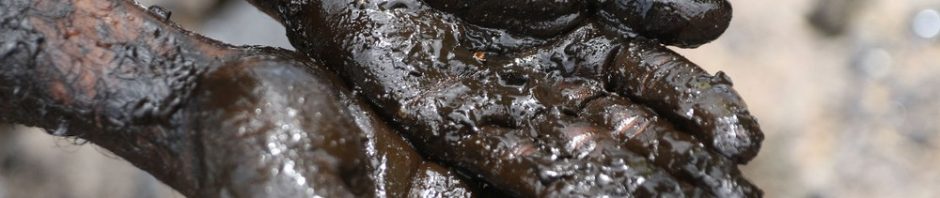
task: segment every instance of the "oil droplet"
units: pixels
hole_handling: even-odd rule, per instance
[[[933,9],[924,9],[917,13],[913,20],[912,25],[913,30],[916,35],[922,38],[928,39],[936,37],[940,31],[940,13]]]
[[[164,21],[168,21],[173,13],[162,7],[155,5],[152,6],[148,7],[148,11]]]

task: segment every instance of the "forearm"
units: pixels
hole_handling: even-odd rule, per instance
[[[189,196],[219,196],[219,192],[240,195],[277,195],[259,189],[266,187],[277,189],[279,195],[307,195],[309,186],[282,182],[291,178],[282,174],[249,174],[240,179],[229,177],[236,172],[266,169],[279,170],[285,163],[310,159],[299,156],[280,156],[276,153],[265,152],[265,144],[253,143],[249,140],[269,142],[274,145],[288,145],[280,139],[267,139],[278,130],[261,128],[248,135],[238,134],[239,126],[218,124],[232,119],[230,114],[212,114],[221,111],[250,112],[264,104],[256,100],[251,109],[234,107],[199,108],[222,101],[207,101],[204,105],[194,98],[212,98],[208,96],[192,96],[195,92],[219,94],[231,87],[239,87],[251,91],[257,89],[269,92],[228,95],[233,98],[248,97],[261,99],[276,96],[283,87],[238,86],[242,83],[265,80],[253,73],[265,71],[278,71],[277,67],[291,63],[268,58],[243,59],[232,63],[242,52],[191,35],[146,12],[132,3],[116,1],[36,1],[28,3],[5,1],[14,4],[2,8],[18,14],[5,20],[20,22],[4,24],[4,35],[25,35],[5,38],[2,46],[17,45],[3,58],[3,97],[9,106],[3,114],[7,121],[46,128],[54,135],[77,136],[108,149]],[[315,183],[319,194],[350,195],[351,189],[343,187],[340,166],[352,169],[366,167],[346,164],[354,160],[340,158],[336,164],[309,162],[304,167],[317,167],[319,177],[305,182]],[[335,157],[343,150],[354,153],[347,158],[362,157],[357,145],[341,144],[330,147],[319,144],[316,148],[320,157]],[[338,122],[332,128],[324,127],[323,131],[338,132],[353,124]],[[212,76],[223,76],[243,80],[238,82],[207,78],[210,72]],[[334,101],[333,106],[325,105],[310,108],[333,107],[322,111],[336,113],[340,107]],[[275,124],[270,116],[256,121],[266,126]],[[244,159],[268,159],[262,163],[245,163]],[[302,72],[293,80],[307,80]],[[297,66],[293,70],[303,71],[303,67]],[[224,71],[249,72],[231,74]],[[213,71],[220,67],[228,68],[221,71]],[[255,71],[244,68],[258,68],[263,70]],[[303,90],[308,93],[316,90]]]
[[[0,36],[0,95],[1,117],[6,121],[44,128],[54,135],[75,136],[87,139],[112,151],[185,193],[198,185],[196,178],[200,168],[194,155],[191,135],[172,126],[180,123],[179,111],[195,88],[195,83],[201,74],[236,52],[219,44],[195,38],[126,1],[80,1],[50,0],[36,1],[4,0],[0,3],[1,17]]]
[[[53,129],[58,127],[59,123],[45,121],[60,117],[87,120],[100,129],[118,128],[132,124],[152,124],[168,121],[195,87],[193,83],[200,74],[233,56],[237,51],[213,42],[196,38],[166,23],[133,4],[123,1],[77,1],[55,0],[33,1],[4,0],[0,3],[5,15],[0,19],[4,22],[0,31],[4,35],[0,40],[0,60],[3,64],[0,86],[7,110],[18,111],[34,111],[30,115],[4,114],[7,119]],[[74,131],[66,135],[79,135],[95,131]]]

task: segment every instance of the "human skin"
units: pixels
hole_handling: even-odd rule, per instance
[[[1,120],[46,128],[53,134],[85,138],[118,154],[190,197],[246,196],[391,196],[450,188],[454,193],[475,191],[462,181],[449,188],[420,187],[443,182],[428,182],[429,175],[466,179],[453,173],[456,169],[510,194],[528,196],[575,195],[675,195],[756,196],[761,193],[740,175],[735,164],[673,126],[650,109],[610,91],[605,82],[593,79],[606,73],[606,54],[616,54],[611,48],[584,49],[573,53],[559,49],[572,47],[572,41],[620,43],[621,36],[609,36],[593,25],[575,28],[561,43],[508,34],[503,31],[457,24],[446,15],[422,6],[420,2],[401,1],[415,7],[367,3],[360,9],[350,9],[344,1],[309,1],[300,9],[323,8],[330,13],[300,13],[307,18],[291,22],[291,17],[278,17],[291,31],[291,39],[307,56],[284,50],[227,46],[184,31],[126,1],[3,0],[2,33],[10,37],[0,38],[0,96]],[[546,64],[554,53],[579,59],[577,66]],[[452,169],[444,170],[422,159],[394,129],[402,133],[429,158]],[[443,49],[437,59],[423,52],[405,56],[401,49],[430,50]],[[483,37],[464,39],[473,35],[503,35],[513,41],[502,43]],[[277,6],[255,2],[269,12]],[[397,33],[417,33],[419,40]],[[360,95],[349,94],[347,84]],[[459,32],[447,27],[472,29]],[[387,34],[365,36],[370,31]],[[376,20],[391,13],[392,19]],[[393,45],[375,41],[401,42]],[[424,67],[422,71],[401,70]],[[321,30],[313,27],[341,27]],[[353,19],[355,13],[367,17]]]
[[[519,195],[530,196],[616,193],[616,189],[639,189],[625,194],[696,193],[696,187],[688,188],[684,181],[669,179],[650,183],[646,186],[631,184],[615,187],[580,182],[579,176],[610,173],[586,169],[560,177],[544,176],[554,166],[571,160],[583,167],[608,167],[612,154],[580,155],[578,148],[564,145],[588,145],[585,153],[602,153],[609,150],[628,153],[615,160],[632,158],[635,151],[623,148],[624,144],[612,136],[605,123],[583,117],[584,107],[602,98],[613,98],[631,105],[644,106],[618,95],[619,93],[649,104],[667,117],[681,122],[689,132],[707,141],[712,149],[702,148],[697,150],[724,154],[707,154],[716,160],[732,159],[716,170],[732,170],[736,163],[743,163],[754,157],[763,137],[746,108],[723,75],[712,76],[680,56],[659,45],[644,45],[649,39],[637,37],[628,38],[606,28],[608,21],[587,20],[582,26],[549,39],[541,39],[536,35],[523,35],[479,26],[418,0],[381,1],[324,0],[320,1],[250,1],[286,26],[290,40],[300,51],[333,67],[335,71],[403,130],[406,136],[431,158],[477,174],[480,178]],[[709,189],[709,193],[731,192],[756,194],[751,185],[732,182],[725,187]],[[646,131],[647,125],[627,125],[616,130]],[[644,112],[630,114],[659,117],[647,108],[630,108]],[[654,153],[671,151],[647,149],[654,152],[651,156],[680,156]],[[650,167],[649,162],[636,161],[634,167]],[[734,178],[735,170],[722,173],[727,178]],[[681,84],[695,79],[695,87]],[[697,139],[691,139],[693,145],[704,147]],[[652,64],[633,64],[644,60],[651,60]],[[699,158],[685,158],[689,164]],[[504,147],[489,146],[497,143],[508,145]],[[651,98],[639,94],[657,94]],[[663,133],[673,133],[673,126]]]

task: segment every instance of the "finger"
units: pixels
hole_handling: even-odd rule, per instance
[[[512,56],[522,57],[508,60],[516,64],[546,72],[557,72],[564,76],[580,76],[593,79],[601,79],[608,84],[606,88],[625,95],[645,104],[649,104],[668,118],[674,118],[685,126],[690,126],[688,131],[693,132],[723,154],[740,163],[744,163],[755,156],[760,146],[763,136],[756,121],[748,112],[745,104],[731,88],[730,82],[724,74],[713,77],[684,58],[653,42],[637,39],[621,45],[619,40],[599,33],[593,25],[588,25],[574,31],[560,40],[545,47],[519,53]],[[697,87],[687,83],[693,81],[706,83],[707,87]]]
[[[633,147],[643,148],[654,147],[658,148],[664,144],[668,147],[670,143],[689,140],[684,139],[667,142],[661,142],[654,139],[646,139],[634,138],[632,142],[628,142],[626,138],[621,136],[612,136],[609,132],[611,124],[604,122],[606,118],[621,116],[625,113],[632,113],[634,112],[598,111],[598,107],[608,107],[618,111],[617,104],[610,102],[616,100],[617,96],[608,95],[597,81],[590,80],[583,78],[572,77],[562,79],[536,88],[535,95],[551,109],[532,120],[531,125],[537,129],[539,145],[554,145],[563,150],[556,150],[552,155],[563,156],[569,156],[573,158],[588,161],[596,160],[600,157],[591,155],[599,144],[609,143],[616,147],[606,146],[610,149],[620,149],[624,152],[637,152],[638,156],[651,156],[650,150],[637,149]],[[694,162],[672,160],[670,156],[656,156],[647,158],[654,165],[665,168],[667,172],[675,172],[682,162],[690,164]],[[703,193],[702,189],[711,191],[715,189],[692,187],[683,187],[683,192],[687,196]],[[711,187],[692,179],[688,182],[696,186]],[[671,173],[683,178],[688,176]],[[676,181],[684,186],[686,182]],[[696,151],[702,152],[706,150],[702,148]],[[713,172],[713,174],[721,174],[721,172]],[[722,168],[737,168],[732,166]],[[719,160],[726,160],[723,156]]]
[[[702,189],[691,186],[687,186],[682,182],[663,172],[638,155],[629,151],[617,141],[604,133],[605,128],[591,121],[575,116],[593,101],[608,95],[597,81],[576,77],[566,78],[550,75],[539,81],[534,81],[533,94],[547,109],[528,120],[523,127],[534,132],[535,141],[546,154],[550,161],[566,163],[552,165],[545,171],[540,172],[542,181],[560,178],[575,178],[573,179],[558,179],[559,186],[574,186],[578,189],[593,189],[585,191],[574,190],[557,192],[556,196],[578,196],[585,192],[596,191],[608,195],[625,195],[614,193],[615,189],[638,189],[626,195],[672,196],[687,193],[696,193]],[[627,174],[622,177],[612,176],[618,174],[609,172],[614,169],[604,168],[595,171],[591,166],[602,167],[608,164],[612,158],[618,160],[631,157],[633,170],[656,171],[654,175],[643,175]],[[653,182],[639,184],[627,182],[631,177],[648,179]],[[596,177],[594,179],[582,175],[601,174],[599,183]],[[577,187],[580,185],[591,185],[591,187]],[[570,159],[579,163],[570,164]]]
[[[634,99],[650,106],[665,117],[672,118],[690,127],[688,131],[703,139],[722,154],[740,163],[745,163],[756,155],[763,139],[763,135],[756,120],[749,112],[745,103],[733,89],[730,79],[720,72],[714,77],[683,57],[658,44],[639,39],[630,42],[627,47],[621,50],[608,68],[611,88],[620,93],[624,93]]]
[[[627,33],[637,33],[643,37],[656,39],[665,44],[683,47],[695,47],[713,40],[722,34],[729,25],[732,15],[732,9],[730,3],[726,0],[606,0],[599,3],[597,17],[600,22],[609,30]]]
[[[534,119],[531,126],[538,131],[536,143],[542,147],[546,159],[556,163],[542,169],[539,178],[553,180],[565,185],[555,187],[562,190],[551,196],[595,196],[599,195],[618,196],[652,196],[661,197],[684,196],[685,193],[698,191],[697,187],[684,185],[684,183],[658,168],[641,156],[629,151],[618,142],[603,134],[604,128],[582,119],[557,111],[552,111],[541,115]]]
[[[537,147],[531,140],[509,129],[497,127],[482,127],[477,134],[452,138],[451,140],[429,139],[416,143],[432,158],[450,166],[464,170],[504,191],[517,195],[525,195],[534,196],[544,188],[535,173],[535,164],[525,157],[539,151]]]
[[[580,116],[599,122],[612,132],[607,134],[621,142],[627,147],[641,155],[645,156],[656,165],[662,167],[672,174],[682,178],[688,179],[690,183],[705,187],[714,197],[759,197],[762,191],[744,178],[738,170],[736,164],[722,156],[707,149],[700,141],[689,135],[676,130],[664,120],[660,119],[649,109],[633,103],[626,99],[613,97],[606,97],[588,103]]]
[[[431,7],[451,13],[473,24],[487,27],[504,29],[517,34],[541,37],[554,37],[560,33],[574,28],[587,17],[588,7],[586,1],[578,0],[465,0],[425,0]]]
[[[424,162],[422,157],[400,134],[393,130],[374,112],[364,107],[369,106],[359,100],[351,98],[342,100],[359,129],[362,129],[363,140],[362,149],[366,155],[367,173],[374,184],[375,197],[404,197],[410,194],[415,188],[411,187],[423,182],[431,182],[431,180],[415,178],[421,171],[418,167],[425,167],[422,165],[431,162]],[[438,174],[450,178],[449,173],[440,173]],[[353,97],[342,93],[341,97]],[[341,85],[332,85],[332,87],[344,87]]]
[[[554,141],[551,136],[540,142],[533,142],[531,138],[525,137],[523,131],[485,127],[480,129],[480,133],[454,142],[450,149],[439,149],[431,152],[448,152],[447,158],[443,159],[451,164],[477,174],[486,181],[514,195],[526,197],[567,196],[585,196],[608,195],[612,196],[647,195],[680,196],[687,192],[696,192],[695,187],[685,186],[667,174],[650,165],[641,157],[618,148],[613,142],[605,140],[599,143],[580,135],[578,126],[572,126],[576,128],[555,128],[558,135],[566,132],[579,138],[554,136],[562,141],[549,143],[543,141]],[[575,158],[572,153],[582,153],[581,158]],[[565,144],[569,147],[558,147]]]
[[[617,136],[619,141],[631,146],[646,146],[632,149],[642,155],[649,156],[652,161],[676,174],[686,178],[690,178],[696,185],[707,186],[709,191],[719,195],[750,195],[755,192],[755,187],[741,177],[736,168],[736,164],[719,155],[710,152],[690,136],[673,130],[669,124],[658,120],[636,120],[636,122],[621,126],[629,126],[618,131],[636,128],[643,130],[648,128],[658,130],[646,133],[659,135],[644,139],[640,138],[629,139],[625,136]],[[597,121],[608,120],[607,126],[612,126],[611,118],[628,119],[655,118],[654,114],[646,109],[634,104],[625,105],[626,101],[612,99],[616,97],[605,94],[603,88],[589,80],[576,78],[566,78],[550,83],[545,83],[545,86],[539,86],[533,91],[539,100],[544,102],[546,106],[557,108],[569,114],[577,114],[589,119]],[[582,36],[578,36],[569,43],[558,44],[558,49],[583,48],[588,45],[582,44],[603,41],[607,41],[602,38],[592,38],[586,33]],[[695,145],[691,147],[682,147],[686,150],[673,151],[668,149],[654,151],[663,153],[662,157],[647,148],[657,147],[661,144],[669,145],[675,143],[685,143]],[[580,62],[578,66],[586,66],[592,58],[579,58]],[[695,164],[699,165],[703,163],[707,165],[708,171],[697,167],[682,165]],[[596,54],[588,52],[589,56],[567,53],[570,57],[590,57]],[[541,54],[553,54],[547,56],[555,58],[565,52],[540,53]],[[547,58],[533,58],[529,60],[551,60]],[[690,149],[696,153],[682,153]],[[704,173],[714,173],[711,175],[701,175]],[[537,65],[545,65],[551,63],[542,63]],[[574,34],[582,34],[580,30]],[[649,123],[656,123],[652,127]],[[605,48],[600,51],[610,50]]]
[[[623,196],[640,194],[661,195],[680,195],[689,189],[666,173],[651,165],[640,156],[627,151],[610,138],[603,137],[596,134],[601,128],[589,125],[562,112],[577,112],[584,103],[601,94],[602,88],[599,83],[581,79],[563,79],[539,76],[535,73],[527,73],[520,67],[506,66],[483,78],[453,84],[466,88],[448,88],[444,90],[476,90],[465,92],[447,92],[439,96],[450,100],[436,99],[428,100],[412,108],[431,107],[436,110],[402,117],[412,123],[423,123],[418,120],[409,120],[427,114],[444,112],[454,121],[464,121],[464,131],[449,131],[445,126],[443,130],[413,133],[418,144],[431,156],[480,175],[484,180],[513,193],[525,196],[567,196],[594,193]],[[612,159],[629,165],[630,169],[613,169]],[[442,101],[456,101],[454,108],[440,106]],[[593,177],[600,174],[608,178],[598,184]],[[515,75],[525,75],[532,79],[521,80]],[[553,113],[544,113],[546,106],[552,107]],[[436,98],[435,94],[428,94],[427,98]],[[436,122],[423,122],[430,126]],[[646,181],[637,182],[638,177]]]
[[[197,134],[212,134],[191,140],[200,146],[201,158],[208,168],[202,173],[210,178],[205,186],[219,189],[203,191],[207,197],[218,193],[236,196],[312,196],[322,195],[343,196],[362,196],[374,193],[374,185],[369,173],[369,166],[360,130],[341,102],[343,93],[330,85],[329,78],[310,74],[306,67],[294,65],[298,62],[273,58],[277,56],[262,56],[246,57],[207,73],[198,83],[199,87],[189,104],[195,108],[186,108],[182,115],[193,123],[184,122],[185,130],[192,130]],[[265,64],[252,64],[258,62]]]

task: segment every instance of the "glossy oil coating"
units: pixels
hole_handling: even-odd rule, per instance
[[[610,135],[624,144],[633,151],[645,156],[656,165],[666,168],[671,174],[681,177],[691,178],[696,185],[707,186],[716,197],[756,197],[761,195],[761,191],[755,186],[744,179],[736,168],[736,163],[715,152],[708,149],[705,144],[689,134],[678,131],[671,124],[656,116],[652,110],[628,100],[619,98],[606,98],[593,101],[585,109],[585,115],[595,120],[602,120],[609,127]]]
[[[756,156],[764,137],[756,120],[749,112],[745,103],[732,88],[732,83],[729,77],[721,72],[711,75],[681,56],[664,47],[649,41],[639,39],[630,42],[614,60],[609,68],[612,79],[620,79],[624,81],[611,81],[613,89],[631,96],[647,104],[680,122],[685,123],[689,131],[702,137],[721,153],[739,163],[746,163]]]
[[[503,45],[514,47],[509,50],[489,50],[465,43],[486,42],[472,37],[478,31],[487,29],[465,23],[459,18],[432,8],[420,1],[360,1],[333,0],[329,1],[253,1],[257,5],[287,26],[291,40],[300,50],[332,66],[359,93],[385,112],[427,156],[468,172],[514,195],[529,196],[594,196],[599,195],[676,196],[718,195],[751,196],[760,195],[760,191],[738,175],[734,163],[717,166],[716,170],[725,170],[733,180],[720,184],[695,181],[704,177],[686,180],[672,175],[683,173],[680,166],[665,166],[676,170],[666,171],[624,144],[607,130],[607,123],[578,116],[586,104],[601,97],[619,97],[607,92],[607,64],[619,51],[619,44],[601,45],[621,42],[619,35],[608,36],[592,26],[577,30],[569,37],[547,42],[552,44],[527,50],[525,45]],[[707,155],[671,160],[676,154],[658,154],[669,161],[722,159]],[[656,119],[654,114],[641,114],[649,119]],[[672,150],[658,150],[654,152],[680,152]]]
[[[687,131],[705,140],[708,145],[738,163],[745,163],[751,160],[759,150],[764,136],[756,120],[747,110],[747,106],[734,90],[727,76],[720,72],[714,77],[680,55],[652,41],[638,38],[625,41],[605,33],[591,23],[575,30],[558,41],[540,48],[515,54],[522,57],[517,59],[540,70],[561,72],[562,75],[579,76],[594,79],[604,79],[606,90],[621,94],[651,107],[665,117],[678,123]]]
[[[532,94],[532,87],[541,83],[528,81],[552,81],[549,77],[525,65],[507,65],[503,67],[485,67],[484,61],[475,58],[470,50],[456,45],[464,27],[456,23],[455,18],[444,15],[416,1],[395,1],[405,6],[386,6],[386,2],[330,1],[312,1],[305,4],[294,2],[269,7],[281,6],[282,18],[299,18],[308,20],[296,21],[285,21],[291,31],[292,41],[309,55],[324,59],[328,65],[345,65],[337,69],[345,79],[358,79],[353,82],[362,94],[370,98],[404,129],[418,147],[434,158],[477,174],[500,188],[523,196],[577,195],[682,194],[682,186],[673,178],[649,165],[645,160],[622,149],[608,141],[591,155],[567,155],[563,146],[570,140],[565,137],[547,134],[549,129],[560,134],[563,125],[541,129],[526,121],[549,109],[548,104]],[[616,182],[600,183],[584,179],[596,175],[612,175]],[[544,122],[563,119],[559,116],[543,117]],[[304,27],[337,27],[316,31],[309,30]],[[556,173],[552,169],[563,169],[572,171]],[[297,12],[291,12],[293,6],[299,7]],[[327,52],[319,50],[340,49]]]
[[[599,0],[597,19],[605,28],[616,32],[637,33],[647,38],[656,39],[665,44],[689,48],[693,48],[718,38],[727,28],[732,17],[732,6],[727,0]]]
[[[331,92],[330,86],[319,79],[313,79],[300,68],[264,57],[246,58],[210,72],[201,81],[192,105],[184,115],[190,115],[189,120],[213,121],[189,123],[194,133],[201,134],[200,142],[203,147],[207,186],[222,186],[217,196],[252,197],[272,196],[277,197],[303,197],[322,196],[345,197],[361,196],[372,190],[359,182],[369,182],[364,164],[366,158],[352,118],[345,111]],[[297,81],[314,83],[298,84],[290,83]]]

